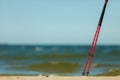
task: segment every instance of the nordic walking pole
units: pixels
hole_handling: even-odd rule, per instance
[[[83,73],[82,73],[84,77],[85,73],[88,77],[89,71],[90,73],[90,69],[92,62],[92,60],[94,56],[94,51],[95,53],[96,46],[98,39],[98,38],[100,31],[103,19],[106,8],[108,1],[109,0],[105,0],[103,8],[102,13],[99,20],[96,32],[95,33],[93,41],[91,46],[90,49],[87,60],[86,59],[86,64],[84,66]],[[86,71],[87,68],[87,73]]]

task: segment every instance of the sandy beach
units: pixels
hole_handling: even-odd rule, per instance
[[[113,76],[115,77],[109,76],[111,77],[106,76],[102,77],[104,76],[88,76],[90,77],[83,76],[77,77],[79,76],[75,77],[69,76],[64,77],[66,76],[52,76],[48,77],[40,76],[0,76],[0,80],[120,80],[120,76]]]

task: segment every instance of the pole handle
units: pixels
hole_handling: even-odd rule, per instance
[[[105,0],[105,4],[109,3],[108,2],[108,0]]]

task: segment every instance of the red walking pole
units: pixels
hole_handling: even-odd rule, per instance
[[[97,45],[98,38],[100,31],[103,19],[106,8],[108,1],[109,0],[105,0],[104,5],[101,16],[100,15],[100,19],[98,23],[97,29],[95,33],[94,38],[92,42],[92,44],[90,48],[90,49],[86,62],[84,66],[83,73],[82,72],[83,76],[86,74],[88,76],[92,62],[93,56],[94,58],[94,54],[96,47],[96,43]],[[86,71],[87,68],[87,73]]]

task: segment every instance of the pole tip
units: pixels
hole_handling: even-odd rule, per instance
[[[82,72],[82,76],[85,76],[85,72]]]
[[[108,0],[105,0],[105,4],[109,3],[108,2]]]

